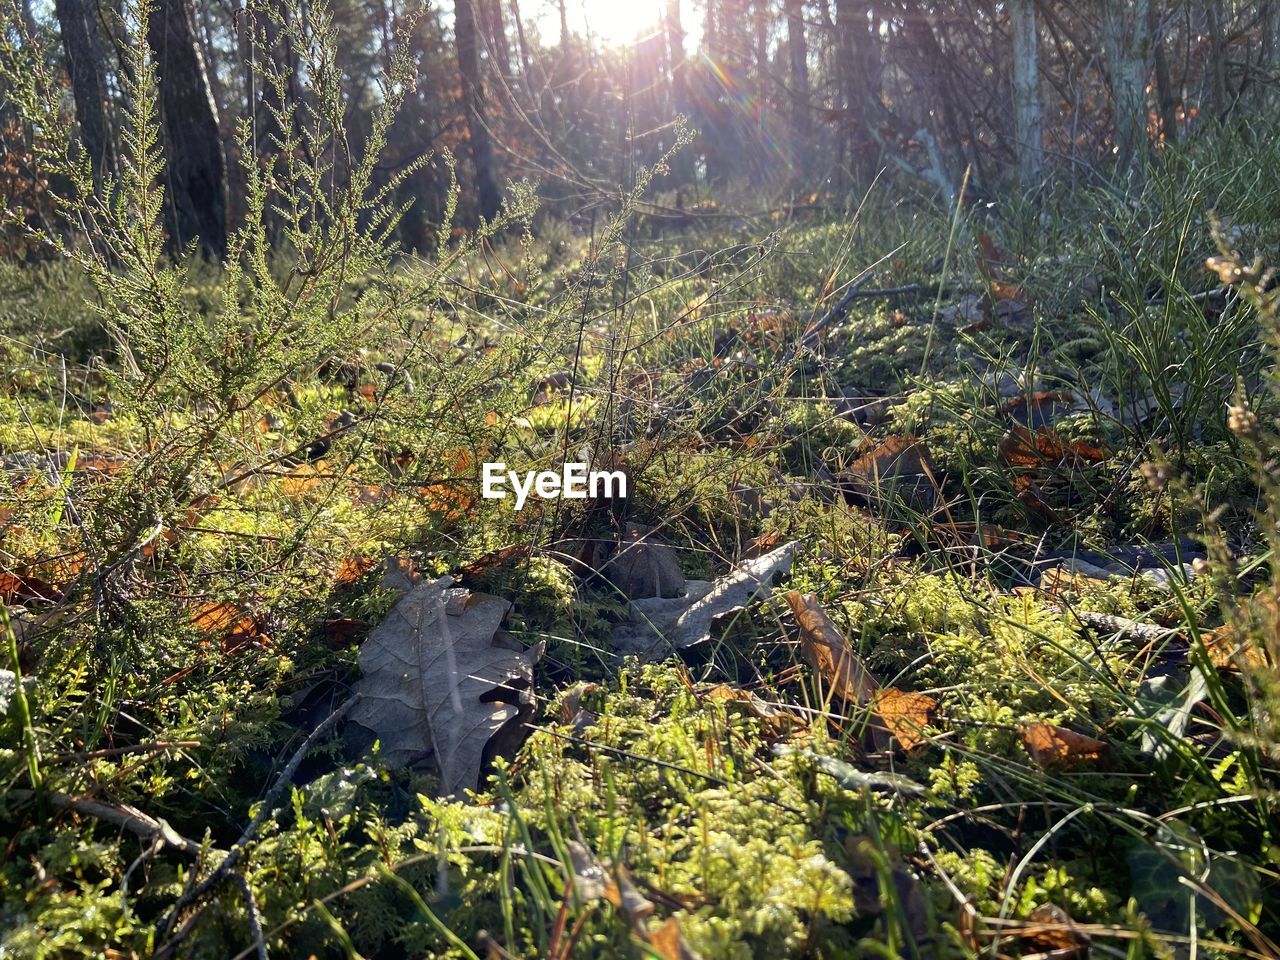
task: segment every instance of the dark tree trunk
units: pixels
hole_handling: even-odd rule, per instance
[[[808,172],[808,159],[812,152],[809,92],[808,54],[803,15],[803,0],[786,0],[785,7],[790,74],[793,146],[792,153],[795,172],[802,176]]]
[[[875,162],[867,129],[881,123],[883,110],[880,102],[878,73],[872,70],[869,47],[871,43],[867,4],[858,0],[834,0],[839,66],[838,73],[844,109],[844,141],[851,167],[867,177],[874,173]]]
[[[58,20],[70,78],[82,145],[91,162],[95,187],[100,187],[103,174],[111,169],[111,153],[105,109],[106,96],[103,80],[101,53],[94,9],[89,0],[55,0],[55,11]]]
[[[489,45],[490,57],[500,76],[509,79],[512,75],[512,56],[506,33],[501,4],[501,0],[480,0],[483,25]]]
[[[165,141],[166,218],[171,251],[177,253],[198,237],[201,251],[212,259],[223,260],[227,251],[225,166],[220,136],[210,87],[186,0],[158,0],[147,25],[147,40],[155,55],[159,82],[160,111]]]
[[[33,38],[37,36],[37,25],[32,11],[31,0],[21,0],[20,7],[20,12],[23,24],[28,36]]]
[[[674,112],[688,117],[691,109],[688,92],[687,57],[685,49],[685,35],[681,21],[680,0],[668,0],[664,23],[667,45],[667,57],[670,75],[670,99]],[[694,176],[692,148],[686,146],[671,159],[672,178],[678,183],[683,184],[691,182]]]
[[[455,0],[455,34],[464,105],[466,111],[471,153],[475,173],[478,202],[482,217],[491,218],[497,214],[502,203],[495,176],[492,140],[484,118],[484,92],[480,74],[475,0]]]
[[[523,80],[526,91],[532,87],[532,70],[527,39],[523,25],[519,4],[519,0],[510,0],[510,11],[516,32]]]

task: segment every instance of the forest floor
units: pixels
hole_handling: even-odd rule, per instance
[[[1280,955],[1280,849],[1276,845],[1276,619],[1267,518],[1273,306],[1252,257],[1280,249],[1280,147],[1241,142],[1170,156],[1126,198],[1091,186],[957,213],[885,183],[840,213],[806,206],[742,221],[712,209],[678,234],[634,217],[607,243],[543,223],[526,242],[487,246],[451,267],[452,299],[428,303],[378,346],[276,384],[216,423],[226,441],[202,451],[220,382],[211,365],[183,375],[160,424],[123,400],[89,286],[64,266],[0,267],[2,597],[11,627],[0,682],[0,956],[635,957],[1271,957]],[[554,470],[567,459],[627,474],[627,497],[529,502],[480,498],[479,464]],[[212,277],[195,270],[182,290],[196,317],[218,313]],[[575,316],[554,306],[585,285]]]

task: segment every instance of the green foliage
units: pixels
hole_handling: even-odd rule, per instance
[[[1279,335],[1272,278],[1222,245],[1230,296],[1198,288],[1211,206],[1253,235],[1273,239],[1272,184],[1242,192],[1247,169],[1274,160],[1269,140],[1165,151],[1165,171],[1127,201],[1078,191],[964,220],[913,197],[876,194],[834,222],[737,223],[690,236],[691,258],[637,232],[630,217],[662,172],[642,170],[590,244],[532,210],[533,185],[514,184],[502,219],[458,238],[446,216],[429,259],[404,257],[394,246],[404,177],[385,185],[373,172],[412,73],[406,57],[393,58],[379,96],[344,100],[334,20],[318,7],[308,25],[285,24],[310,87],[295,100],[269,65],[278,138],[265,165],[240,130],[248,211],[221,266],[164,257],[154,67],[140,43],[132,54],[123,175],[97,189],[56,99],[60,86],[28,44],[0,48],[0,74],[25,120],[45,132],[40,161],[57,175],[62,216],[83,221],[88,240],[24,224],[66,260],[38,271],[0,266],[1,320],[22,316],[3,347],[4,571],[57,585],[57,602],[15,601],[0,680],[13,707],[0,719],[1,950],[32,958],[154,952],[156,922],[238,839],[286,759],[356,677],[358,640],[397,600],[376,561],[396,554],[425,575],[447,574],[499,551],[467,584],[514,600],[510,629],[530,645],[546,641],[530,738],[513,756],[495,758],[484,792],[462,800],[433,800],[430,769],[391,774],[333,742],[314,749],[238,865],[253,902],[229,882],[193,910],[180,956],[229,957],[252,945],[255,912],[279,956],[483,955],[482,930],[514,956],[646,956],[646,942],[669,918],[702,957],[972,956],[962,913],[1010,952],[1028,948],[1006,926],[1054,903],[1112,948],[1166,954],[1194,934],[1206,955],[1225,956],[1274,936],[1275,675],[1275,385],[1263,373]],[[689,577],[714,578],[762,535],[802,541],[788,588],[814,593],[882,684],[929,695],[938,707],[919,747],[893,753],[864,738],[871,707],[824,699],[780,597],[755,606],[726,631],[715,653],[661,666],[619,663],[608,637],[626,607],[589,569],[587,543],[612,540],[631,522],[655,526]],[[1211,546],[1205,575],[1162,590],[1140,578],[1076,579],[1051,592],[1021,583],[1040,550],[1171,539],[1190,532]],[[476,464],[492,458],[524,470],[578,457],[627,467],[629,504],[544,505],[523,515],[476,497]],[[987,331],[947,321],[954,286],[991,286],[965,241],[985,227],[1011,249],[1033,320],[990,319]],[[1039,481],[1030,506],[1007,454],[1016,401],[1047,390],[1091,399],[1050,425],[1061,442],[1105,448],[1105,455],[1019,468]],[[909,434],[929,448],[937,499],[856,497],[840,473],[883,437]],[[1039,761],[1025,746],[1028,724],[1054,724],[1106,742],[1106,755],[1078,768]],[[136,807],[204,848],[152,850],[113,820],[67,806],[71,796]],[[916,296],[863,301],[816,339],[801,336],[866,264],[886,287],[920,283]],[[619,885],[624,863],[653,916],[571,893],[584,848]],[[1226,670],[1204,642],[1224,620],[1242,642],[1243,673]],[[732,681],[791,718],[785,732],[760,705],[713,696],[703,680]],[[886,394],[882,420],[858,422],[843,402],[871,390]],[[307,148],[341,141],[355,109],[368,113],[367,139],[351,151]],[[1177,631],[1134,643],[1126,619]],[[1125,400],[1151,392],[1145,416],[1126,415]],[[139,36],[147,4],[127,10],[126,29]],[[922,784],[917,793],[872,790],[884,782]]]

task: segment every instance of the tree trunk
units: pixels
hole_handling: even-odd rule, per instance
[[[1017,148],[1019,179],[1024,188],[1031,187],[1043,178],[1042,116],[1039,89],[1038,50],[1038,36],[1035,0],[1012,0],[1010,6],[1013,52],[1013,89],[1015,132]]]
[[[803,15],[803,0],[785,0],[785,14],[787,22],[787,39],[790,73],[790,99],[792,113],[791,124],[793,140],[792,153],[794,172],[801,176],[807,174],[811,165],[808,161],[812,154],[810,101],[807,45]]]
[[[1171,144],[1177,141],[1177,98],[1174,89],[1165,48],[1165,38],[1163,29],[1158,33],[1153,33],[1153,62],[1155,74],[1155,83],[1163,142]]]
[[[687,56],[685,49],[685,35],[681,21],[680,0],[668,0],[663,25],[666,36],[670,81],[670,100],[675,113],[688,116],[691,108],[688,95]],[[685,184],[694,180],[694,159],[691,147],[685,147],[672,158],[671,164],[672,178],[676,183]]]
[[[852,0],[834,0],[836,42],[838,53],[838,77],[844,114],[842,141],[847,148],[850,167],[867,177],[873,174],[875,165],[867,128],[879,125],[883,121],[878,72],[872,69],[871,39],[867,3]]]
[[[1149,0],[1108,0],[1103,25],[1103,42],[1114,117],[1116,167],[1123,176],[1132,172],[1142,159],[1147,142],[1146,126],[1147,110],[1145,85],[1148,73],[1147,63],[1149,52],[1148,11]]]
[[[490,57],[501,77],[508,79],[512,76],[512,59],[510,47],[506,34],[501,5],[501,0],[480,0],[484,28],[489,46]]]
[[[523,81],[526,91],[532,89],[532,72],[529,49],[526,34],[524,29],[518,0],[510,0],[510,12],[516,31]]]
[[[198,237],[201,251],[212,259],[221,260],[227,256],[225,166],[213,99],[186,0],[158,0],[147,25],[147,40],[154,53],[159,77],[159,101],[165,144],[166,216],[170,249],[176,254]]]
[[[103,80],[101,53],[94,9],[89,0],[55,0],[55,10],[61,33],[80,131],[81,144],[91,163],[95,188],[101,187],[103,174],[112,168],[111,153],[105,109],[106,96]]]
[[[475,173],[477,194],[480,212],[486,218],[493,218],[500,210],[501,200],[495,177],[492,140],[484,118],[484,92],[480,74],[475,0],[455,0],[455,34],[464,105],[466,112],[472,160]]]
[[[1209,61],[1207,65],[1211,83],[1212,114],[1219,119],[1225,118],[1232,105],[1232,99],[1227,81],[1226,72],[1227,51],[1223,31],[1220,4],[1219,0],[1209,0],[1205,9],[1209,46]]]

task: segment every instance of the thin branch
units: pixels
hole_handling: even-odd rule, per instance
[[[341,720],[360,699],[360,694],[355,694],[336,708],[306,739],[294,754],[261,803],[255,816],[221,862],[208,876],[182,895],[160,920],[156,928],[157,940],[163,938],[184,909],[201,898],[229,875],[272,812],[282,793],[291,782],[304,758],[320,739]]]
[[[42,799],[55,807],[72,811],[101,820],[138,835],[145,840],[160,841],[192,856],[198,855],[202,848],[200,844],[177,833],[164,819],[153,817],[131,806],[123,804],[115,806],[92,800],[77,798],[63,793],[42,793]],[[20,800],[30,799],[36,796],[35,790],[11,790],[10,795]]]

